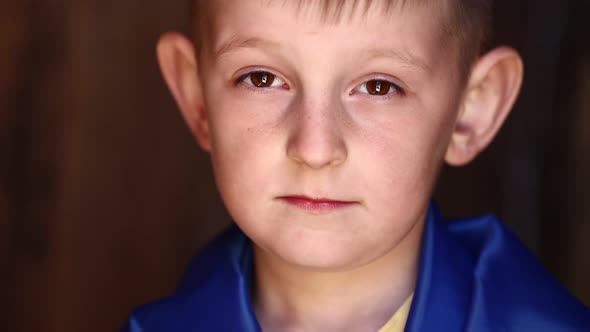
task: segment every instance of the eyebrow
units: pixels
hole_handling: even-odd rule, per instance
[[[267,40],[262,39],[257,37],[245,38],[238,36],[234,36],[234,37],[223,43],[217,48],[213,52],[213,57],[217,59],[223,56],[241,49],[255,48],[264,47],[278,48],[278,43]]]
[[[401,52],[392,48],[371,48],[373,49],[368,49],[364,52],[367,54],[367,58],[378,58],[382,57],[387,58],[391,58],[395,59],[403,64],[413,68],[417,68],[427,72],[432,72],[430,65],[422,58],[414,54],[407,52]]]

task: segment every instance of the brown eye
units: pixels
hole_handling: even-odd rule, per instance
[[[379,95],[381,96],[386,95],[390,92],[392,88],[394,88],[393,84],[390,82],[382,80],[370,80],[365,83],[367,92],[371,95]]]
[[[278,88],[289,89],[288,85],[279,77],[267,71],[260,70],[247,73],[243,75],[235,81],[235,85],[243,84],[257,89]]]
[[[272,74],[268,72],[262,71],[258,71],[260,72],[254,72],[250,74],[249,73],[250,79],[250,80],[253,86],[262,88],[271,87],[273,84],[275,80],[275,75]]]

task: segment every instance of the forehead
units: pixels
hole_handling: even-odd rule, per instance
[[[345,25],[364,20],[364,21],[379,20],[383,22],[398,20],[404,16],[420,14],[425,23],[436,23],[436,29],[432,32],[438,35],[446,33],[450,24],[449,5],[449,0],[301,0],[217,0],[213,1],[205,0],[196,0],[196,21],[198,30],[203,31],[214,32],[230,22],[223,18],[228,18],[235,14],[242,17],[246,14],[243,10],[250,8],[266,9],[270,8],[279,9],[281,14],[297,19],[305,23],[313,23],[331,26]],[[254,10],[247,13],[255,19],[257,14]],[[214,29],[213,23],[221,23]]]
[[[362,13],[366,13],[370,10],[375,8],[385,15],[389,14],[394,9],[398,10],[408,7],[428,6],[434,8],[440,13],[442,9],[445,13],[449,6],[449,0],[249,0],[248,2],[257,4],[263,6],[269,6],[278,4],[289,9],[295,9],[296,14],[300,14],[303,12],[312,13],[316,16],[327,22],[335,23],[347,17],[349,18],[355,14]],[[194,0],[194,11],[200,14],[210,14],[216,9],[223,9],[230,5],[236,6],[232,1],[222,0],[211,1],[209,0]]]
[[[450,23],[450,9],[448,0],[250,0],[246,1],[242,0],[194,0],[195,5],[194,12],[199,30],[206,30],[215,18],[223,16],[234,9],[250,5],[261,7],[280,7],[294,17],[308,19],[314,19],[321,23],[331,25],[345,23],[360,17],[366,18],[372,14],[377,13],[385,19],[395,12],[403,13],[405,11],[418,8],[429,9],[425,14],[424,18],[431,22],[434,18],[440,24],[440,30],[446,30]]]
[[[214,55],[240,44],[247,46],[261,45],[260,41],[281,40],[296,43],[300,41],[308,41],[310,37],[328,31],[333,33],[334,38],[329,40],[331,45],[347,45],[357,50],[387,48],[386,52],[396,49],[398,54],[415,55],[406,58],[425,64],[427,55],[441,54],[446,34],[443,22],[446,18],[444,1],[412,0],[326,0],[322,1],[312,0],[217,0],[202,2],[200,24],[199,47]],[[362,38],[355,38],[356,44],[351,44],[349,38],[342,38],[343,34],[351,36],[363,34]]]
[[[359,15],[367,15],[370,11],[375,10],[386,16],[394,10],[399,10],[409,6],[416,6],[423,5],[429,0],[380,0],[376,1],[366,0],[322,0],[318,1],[310,0],[267,0],[266,4],[277,3],[282,3],[283,6],[288,5],[294,8],[297,15],[313,16],[326,23],[336,24],[347,19],[351,19],[355,16]]]

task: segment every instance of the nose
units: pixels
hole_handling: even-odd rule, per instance
[[[302,101],[292,106],[292,124],[287,146],[287,156],[292,160],[311,169],[320,169],[326,167],[334,167],[343,163],[347,158],[348,153],[345,139],[342,132],[341,119],[343,116],[342,108],[337,102],[321,103],[301,100]]]

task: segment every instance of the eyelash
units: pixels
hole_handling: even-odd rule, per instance
[[[277,75],[276,75],[269,71],[263,70],[253,70],[242,75],[238,77],[234,83],[236,86],[240,85],[244,85],[248,88],[258,90],[263,90],[271,88],[278,88],[282,87],[289,90],[289,87],[285,81]],[[278,86],[270,86],[266,87],[256,86],[252,81],[252,74],[260,74],[262,73],[267,74],[272,76],[273,84],[275,80],[279,80],[281,84]],[[245,82],[249,79],[250,83]]]
[[[400,85],[395,83],[388,79],[382,78],[377,77],[364,81],[353,88],[349,95],[353,95],[356,93],[360,93],[367,96],[371,98],[390,98],[397,95],[397,96],[404,97],[406,96],[406,92]],[[380,82],[379,86],[384,83],[388,85],[389,90],[384,95],[376,94],[369,94],[367,85],[371,82]],[[360,91],[362,89],[365,91]]]
[[[357,92],[372,98],[391,98],[394,94],[402,97],[406,96],[405,90],[395,83],[390,80],[382,78],[372,78],[361,83],[355,86],[349,94],[352,95]],[[283,79],[269,71],[263,70],[254,70],[241,75],[234,83],[236,86],[241,85],[246,85],[248,89],[263,90],[271,88],[284,87],[287,89],[289,88]],[[260,74],[262,73],[267,74],[272,76],[273,82],[274,85],[274,80],[279,80],[283,83],[279,86],[270,86],[266,87],[256,86],[252,81],[252,74]],[[377,82],[375,81],[387,84],[390,91],[382,95],[368,93],[367,84],[371,82]],[[249,78],[250,83],[245,82]],[[360,91],[362,88],[365,92]]]

